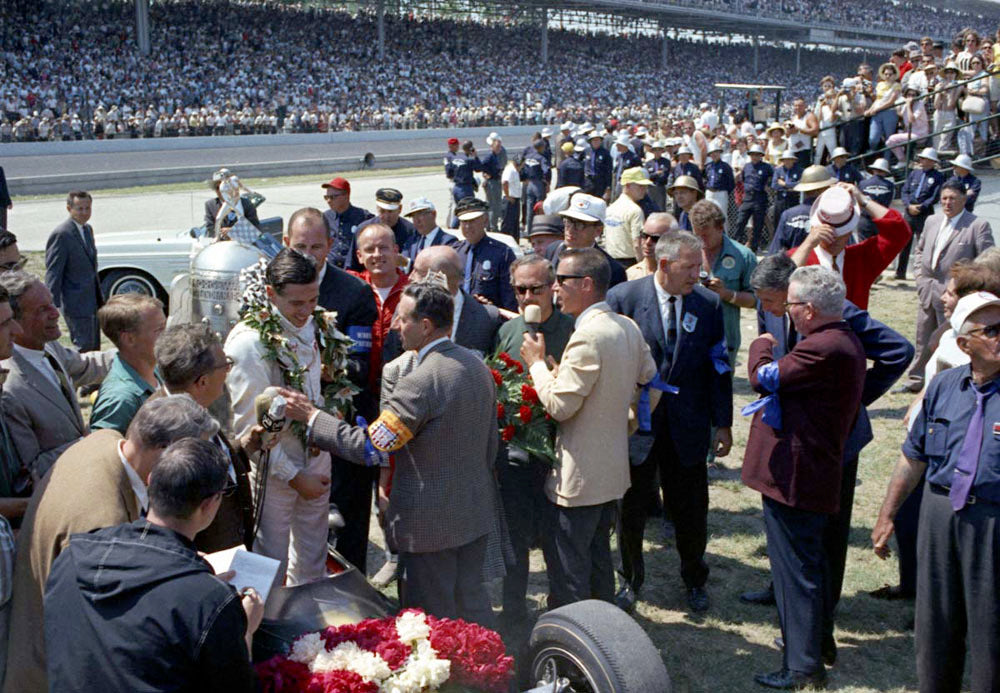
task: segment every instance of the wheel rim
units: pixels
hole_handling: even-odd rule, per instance
[[[111,287],[110,295],[114,295],[130,293],[134,293],[152,296],[156,296],[155,289],[149,280],[143,277],[136,275],[129,275],[114,282]]]
[[[563,690],[567,693],[599,693],[598,685],[587,671],[585,665],[577,656],[563,648],[556,646],[548,646],[537,653],[531,666],[532,682],[551,684],[561,678],[569,680],[569,688]]]

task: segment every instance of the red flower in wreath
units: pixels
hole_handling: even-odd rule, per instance
[[[505,426],[501,434],[502,439],[504,442],[508,442],[513,439],[516,432],[515,427],[509,424],[510,425]]]
[[[528,424],[532,418],[532,411],[530,407],[526,405],[521,405],[518,412],[518,415],[520,419],[524,424]]]
[[[305,693],[378,693],[378,685],[373,682],[366,681],[357,673],[346,670],[335,670],[331,671],[319,672],[313,674],[308,686],[304,689]]]
[[[307,665],[293,661],[279,655],[260,663],[255,666],[255,671],[262,684],[263,693],[298,693],[306,688],[311,678],[311,673]]]
[[[521,396],[523,401],[528,404],[532,404],[541,402],[535,389],[529,385],[523,384],[521,387]]]
[[[497,419],[503,419],[505,415],[505,405],[500,401],[497,405]]]
[[[498,386],[502,385],[503,380],[501,375],[498,371],[494,369],[490,369],[492,375],[496,385]]]

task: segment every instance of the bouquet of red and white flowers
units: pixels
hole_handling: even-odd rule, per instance
[[[526,373],[522,364],[504,351],[486,361],[497,387],[497,416],[499,429],[502,440],[521,449],[530,454],[546,460],[552,464],[556,462],[554,443],[555,423],[541,405],[530,375]]]
[[[395,617],[372,619],[307,634],[296,639],[287,655],[276,656],[255,666],[264,693],[418,693],[437,690],[443,686],[455,690],[471,690],[489,693],[504,693],[513,675],[513,658],[506,655],[504,646],[497,632],[460,620],[434,618],[417,609],[407,609]]]

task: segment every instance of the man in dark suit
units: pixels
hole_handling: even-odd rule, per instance
[[[473,197],[461,199],[456,206],[455,212],[459,222],[463,239],[456,249],[461,257],[464,280],[463,287],[467,294],[485,299],[497,307],[516,311],[516,299],[510,283],[509,268],[515,258],[513,250],[506,245],[486,235],[489,208],[485,202]]]
[[[861,405],[866,369],[865,353],[859,340],[842,318],[847,287],[834,271],[815,266],[799,268],[791,275],[785,307],[801,339],[782,359],[773,358],[778,338],[766,332],[751,343],[748,361],[751,387],[766,397],[743,410],[755,413],[743,461],[742,482],[762,493],[767,542],[784,646],[781,670],[755,676],[756,682],[767,687],[786,690],[825,684],[826,674],[821,654],[829,568],[822,537],[832,515],[839,513],[844,447]]]
[[[381,464],[393,452],[395,461],[392,491],[386,513],[387,540],[399,553],[407,584],[401,600],[404,607],[419,607],[440,617],[465,619],[490,626],[495,622],[483,579],[488,534],[497,526],[499,509],[494,470],[498,442],[495,414],[495,385],[487,367],[477,356],[448,339],[454,302],[443,287],[424,281],[406,286],[392,326],[400,332],[404,349],[417,352],[417,366],[398,380],[380,415],[367,429],[352,425],[320,411],[302,394],[288,390],[289,404],[285,415],[294,420],[313,422],[308,443],[358,464]]]
[[[304,208],[295,212],[289,220],[284,244],[313,258],[320,269],[318,306],[337,312],[336,328],[354,340],[351,350],[349,372],[352,381],[363,389],[355,399],[355,406],[359,414],[367,419],[373,418],[377,410],[377,397],[369,386],[368,374],[372,341],[372,326],[378,317],[374,294],[365,282],[327,261],[335,239],[322,212],[313,208]],[[373,471],[338,458],[332,458],[330,525],[337,531],[337,550],[363,573],[366,569],[367,550],[374,477]]]
[[[611,272],[610,286],[613,287],[627,280],[625,269],[602,248],[596,245],[596,240],[603,232],[607,205],[601,198],[576,192],[572,197],[568,208],[558,212],[564,221],[564,241],[550,244],[545,251],[545,256],[554,266],[558,265],[559,254],[566,248],[580,249],[594,247],[607,257]]]
[[[874,438],[866,408],[886,393],[904,372],[914,356],[914,348],[902,335],[870,317],[869,313],[844,300],[843,319],[861,342],[867,359],[872,363],[865,376],[862,404],[845,445],[840,498],[840,511],[830,519],[823,534],[823,544],[830,567],[822,649],[824,661],[831,665],[836,657],[836,646],[833,636],[833,616],[841,594],[860,451]],[[786,317],[788,282],[796,266],[786,255],[778,254],[761,260],[751,278],[751,284],[759,301],[758,320],[759,334],[772,334],[777,342],[772,351],[773,358],[778,359],[793,349],[801,338],[793,322]],[[744,593],[739,598],[746,603],[775,605],[773,584],[764,590]]]
[[[8,223],[8,212],[13,206],[8,187],[5,177],[3,167],[0,167],[0,229],[7,229]]]
[[[82,191],[71,191],[67,199],[67,209],[71,217],[55,228],[47,240],[45,255],[46,274],[45,281],[53,298],[54,305],[61,309],[69,329],[72,342],[81,352],[98,350],[100,346],[100,335],[96,312],[105,303],[97,272],[97,252],[92,228],[88,223],[91,216],[92,200],[90,193]]]
[[[224,204],[220,191],[220,187],[223,181],[232,174],[228,169],[221,169],[213,174],[212,186],[215,193],[215,197],[206,201],[204,211],[204,223],[209,235],[213,236],[218,215],[220,210]],[[248,196],[240,196],[239,200],[242,207],[244,218],[259,230],[260,224],[255,206]],[[236,211],[230,211],[220,224],[220,232],[229,230],[238,221]]]
[[[663,391],[663,402],[652,415],[650,433],[656,437],[649,455],[631,470],[631,487],[624,497],[622,512],[622,555],[625,575],[637,593],[644,580],[642,541],[650,491],[653,487],[655,472],[659,469],[665,504],[674,520],[681,571],[691,609],[698,612],[708,609],[709,601],[705,586],[710,571],[704,559],[707,537],[708,485],[706,460],[711,447],[717,457],[727,456],[732,444],[732,378],[726,350],[723,311],[717,294],[699,285],[703,243],[690,232],[667,233],[656,243],[657,271],[652,275],[618,286],[607,295],[612,309],[633,319],[638,324],[657,364],[658,376],[651,385]]]
[[[419,197],[410,201],[404,216],[408,217],[416,230],[416,234],[410,236],[400,249],[400,254],[408,260],[408,266],[407,271],[412,271],[414,262],[418,254],[426,248],[439,245],[446,245],[454,247],[459,244],[457,237],[442,230],[438,225],[436,219],[436,209],[432,202],[426,197]]]

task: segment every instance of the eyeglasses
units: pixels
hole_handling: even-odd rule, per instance
[[[563,285],[566,281],[570,279],[585,278],[585,275],[561,274],[556,274],[556,280],[559,285]]]
[[[541,295],[548,287],[548,285],[520,286],[514,285],[514,291],[519,295],[525,295],[529,293],[536,296]]]
[[[339,192],[335,193],[329,193],[324,195],[324,198],[328,200],[335,199],[339,197],[343,196],[347,193],[342,192]]]
[[[581,228],[594,228],[594,229],[602,227],[604,225],[599,221],[587,222],[570,217],[564,217],[564,224],[567,226],[571,226]]]
[[[801,305],[805,305],[809,302],[801,301],[796,301],[790,302],[786,301],[783,305],[786,312],[790,306]]]
[[[967,331],[965,335],[972,335],[978,333],[982,333],[982,336],[989,339],[994,339],[1000,336],[1000,323],[996,323],[991,325],[979,328],[975,328]]]
[[[658,241],[661,235],[653,235],[640,231],[640,241],[644,242],[649,240]]]

